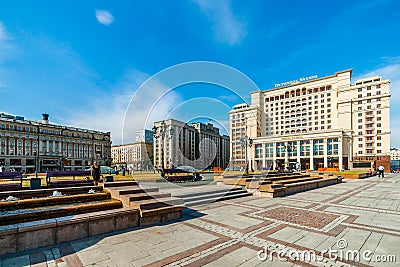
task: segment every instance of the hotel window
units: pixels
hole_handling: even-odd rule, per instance
[[[381,140],[381,136],[379,136],[378,135],[377,140]]]
[[[362,98],[362,95],[360,94],[359,93],[358,98]]]
[[[381,121],[381,117],[377,117],[377,121]]]
[[[377,108],[381,108],[381,104],[377,104],[376,106]]]
[[[329,98],[328,97],[327,102],[331,102],[331,98]]]
[[[358,132],[358,135],[362,135],[362,132]]]
[[[381,127],[381,123],[377,123],[377,127]]]
[[[357,141],[363,141],[363,138],[361,137],[357,139],[359,140]]]
[[[362,113],[358,113],[358,117],[361,117],[362,115]]]
[[[362,92],[362,88],[358,88],[358,92]]]
[[[367,86],[367,90],[371,90],[371,86]]]
[[[359,99],[358,104],[362,104],[362,100],[360,100]]]
[[[377,84],[379,85],[376,85],[376,89],[381,88],[381,84]]]
[[[358,129],[362,129],[362,125],[360,125],[359,124]]]
[[[327,109],[327,112],[330,113],[331,111],[331,109]]]
[[[331,97],[331,93],[327,93],[328,98],[330,95]]]
[[[371,109],[371,105],[369,105],[368,104],[367,109]]]
[[[360,148],[364,146],[361,144],[359,144],[358,147],[360,147]]]
[[[367,99],[367,103],[371,103],[371,99]],[[377,100],[378,102],[378,99]]]
[[[381,150],[377,150],[377,153],[382,153],[382,151]]]
[[[377,102],[382,100],[380,99],[382,98],[377,98],[376,100]]]
[[[317,155],[324,155],[324,147],[323,140],[321,139],[317,140],[313,140],[313,149],[314,153],[312,154]]]
[[[371,96],[371,93],[367,93],[367,96]]]
[[[255,147],[255,157],[258,158],[262,158],[262,144],[256,144]]]
[[[380,95],[381,93],[381,91],[377,91],[376,94],[376,95]]]
[[[381,130],[377,130],[377,133],[380,134],[381,132]]]
[[[362,123],[362,119],[358,119],[358,123]]]
[[[315,111],[314,114],[318,114],[318,111]]]
[[[377,143],[377,146],[380,147],[381,145],[381,143]]]
[[[331,123],[331,120],[328,120],[327,123]]]

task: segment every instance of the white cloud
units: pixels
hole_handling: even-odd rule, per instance
[[[0,90],[7,87],[7,83],[5,80],[6,74],[6,70],[2,65],[7,59],[13,56],[14,48],[11,42],[11,37],[3,23],[0,20]]]
[[[0,41],[3,41],[8,39],[8,34],[5,28],[5,27],[1,21],[0,22]]]
[[[205,13],[212,22],[214,27],[214,33],[217,39],[222,42],[227,43],[230,45],[235,45],[240,44],[247,34],[246,24],[233,14],[230,4],[230,1],[199,0],[194,0],[195,2],[200,8],[203,13]]]
[[[161,99],[157,104],[151,112],[151,110],[160,94],[165,93],[165,87],[160,84],[156,86],[153,83],[152,90],[148,90],[139,94],[136,93],[141,84],[150,76],[137,70],[128,70],[116,85],[112,87],[111,93],[99,95],[89,100],[90,105],[80,109],[76,109],[65,123],[72,126],[111,132],[113,145],[134,142],[136,130],[152,127],[154,121],[165,119],[170,109],[175,106],[179,98],[178,94],[172,93],[168,94]],[[133,102],[131,100],[134,95]]]
[[[98,22],[105,25],[109,25],[113,22],[114,18],[112,14],[108,11],[104,10],[96,10],[95,12]]]
[[[389,79],[391,82],[391,92],[392,96],[391,100],[394,101],[394,100],[400,104],[400,57],[394,57],[392,58],[384,58],[386,62],[387,63],[383,66],[376,69],[355,77],[355,80],[367,77],[374,76],[382,76],[383,79]]]

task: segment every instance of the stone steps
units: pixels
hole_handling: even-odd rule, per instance
[[[236,187],[238,188],[223,189],[192,193],[187,194],[177,195],[178,197],[183,198],[186,206],[195,206],[214,202],[221,201],[238,198],[242,197],[251,196],[252,194],[243,189]]]
[[[4,211],[0,212],[0,225],[5,225],[16,224],[25,222],[29,222],[46,219],[51,219],[59,217],[67,216],[71,216],[84,213],[122,208],[122,203],[118,200],[101,200],[103,201],[98,201],[82,203],[74,205],[53,205],[43,206],[39,208],[30,208],[20,209],[12,211]]]
[[[170,206],[180,205],[184,205],[184,201],[180,198],[174,197],[164,197],[166,198],[156,199],[149,199],[136,201],[130,202],[130,207],[139,209],[141,211],[146,210],[150,210],[162,208]]]
[[[122,203],[126,206],[129,206],[129,202],[144,200],[151,199],[158,199],[162,198],[171,197],[171,193],[162,193],[154,192],[156,193],[149,192],[145,192],[147,193],[129,194],[125,195],[121,195],[121,199]]]
[[[121,200],[124,206],[125,207],[138,209],[140,213],[140,218],[139,225],[146,225],[158,223],[174,219],[178,219],[182,216],[181,212],[185,207],[183,200],[181,198],[171,197],[171,193],[159,193],[159,188],[142,188],[136,183],[108,182],[104,189],[111,194],[112,197]]]
[[[53,245],[58,243],[67,242],[92,236],[139,226],[139,214],[138,210],[129,208],[117,208],[117,209],[89,212],[82,214],[60,217],[52,219],[40,220],[3,226],[0,227],[0,255],[4,255],[21,252],[27,250]]]

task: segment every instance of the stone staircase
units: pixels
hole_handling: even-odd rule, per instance
[[[135,181],[122,181],[120,182],[108,182],[104,184],[104,190],[110,193],[112,198],[120,200],[124,207],[138,209],[140,214],[139,225],[148,225],[181,218],[182,216],[182,210],[186,208],[182,198],[172,197],[170,193],[161,193],[158,188],[143,188]]]
[[[217,176],[213,179],[218,183],[235,186],[241,186],[251,193],[256,196],[273,197],[279,197],[299,192],[336,184],[342,182],[342,178],[339,176],[325,174],[301,173],[276,173],[271,172],[267,173],[254,175],[226,176]]]
[[[183,198],[184,202],[187,207],[191,207],[210,203],[215,202],[244,197],[251,196],[252,194],[243,189],[239,187],[232,187],[234,188],[216,189],[218,190],[212,189],[205,189],[204,191],[200,191],[191,193],[177,194],[176,197]]]

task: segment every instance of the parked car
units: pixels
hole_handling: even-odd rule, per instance
[[[117,171],[110,167],[106,166],[100,166],[101,173],[104,175],[109,174],[118,174],[118,171]],[[86,170],[91,170],[91,168],[87,168]]]

